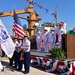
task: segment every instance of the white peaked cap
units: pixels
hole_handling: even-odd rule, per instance
[[[47,28],[44,28],[44,31],[47,31]]]

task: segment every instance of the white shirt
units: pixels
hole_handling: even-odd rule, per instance
[[[18,40],[17,42],[16,40],[15,45],[18,46],[19,44]]]
[[[56,40],[56,35],[51,33],[49,36],[49,42],[55,42]]]
[[[65,29],[61,28],[60,30],[59,28],[58,37],[58,41],[61,41],[62,36],[61,38],[62,34],[66,34],[66,33]]]
[[[25,47],[29,46],[29,48],[23,52],[29,52],[30,50],[30,42],[31,41],[27,40],[23,42],[23,47]]]
[[[44,33],[43,37],[44,35],[44,42],[45,44],[48,43],[48,34],[46,33]]]
[[[42,39],[42,35],[41,34],[37,34],[36,37],[36,42],[37,42],[41,43]]]

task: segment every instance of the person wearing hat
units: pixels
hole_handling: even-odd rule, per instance
[[[21,46],[22,51],[23,49],[24,55],[24,66],[25,72],[24,73],[26,74],[30,72],[30,41],[28,39],[28,35],[24,35],[23,40],[23,46]]]
[[[47,29],[44,29],[44,35],[43,33],[44,43],[44,52],[48,52],[48,34]]]
[[[49,34],[49,38],[50,48],[54,48],[54,47],[56,40],[56,36],[54,30],[55,29],[51,29],[51,33]]]
[[[18,48],[19,44],[18,39],[17,37],[14,37],[14,40],[13,40],[16,46],[15,49],[13,57],[14,62],[14,66],[13,67],[17,69],[18,65],[19,53],[19,49]]]
[[[37,49],[39,51],[41,51],[41,47],[42,37],[40,30],[41,29],[37,29],[36,41]]]
[[[66,30],[63,28],[62,24],[59,24],[58,35],[58,44],[61,49],[62,45],[61,42],[62,40],[62,34],[66,34]]]
[[[17,71],[21,71],[22,69],[22,60],[21,55],[23,55],[23,53],[21,49],[22,43],[22,38],[18,38],[18,42],[17,51],[17,57],[16,55],[17,59],[16,58],[17,62],[17,67],[18,65],[17,70]]]

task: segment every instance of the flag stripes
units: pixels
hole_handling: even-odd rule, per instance
[[[16,37],[16,34],[18,38],[21,37],[22,38],[25,34],[20,22],[15,11],[14,12],[14,21],[13,25],[14,23],[13,28],[15,35]]]

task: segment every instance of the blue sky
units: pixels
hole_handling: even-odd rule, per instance
[[[58,18],[60,22],[62,21],[66,21],[67,25],[67,30],[68,30],[72,29],[75,25],[75,0],[32,0],[35,2],[40,5],[41,5],[44,9],[40,9],[42,8],[39,8],[35,3],[34,8],[34,9],[36,12],[40,12],[39,13],[42,18],[43,19],[38,22],[41,24],[45,22],[50,22],[55,18],[50,14],[53,12],[55,12],[56,5],[58,5]],[[25,9],[28,5],[29,7],[29,2],[26,2],[26,0],[0,0],[0,10],[1,12],[12,11],[14,8],[15,5],[15,9],[17,10],[20,9],[18,10]],[[11,31],[13,24],[13,17],[8,16],[6,17],[1,17],[2,20],[10,35],[12,35],[12,29]],[[22,25],[27,24],[28,24],[26,20],[20,19],[20,21]],[[24,15],[20,15],[26,17],[27,17],[28,14],[22,14]],[[48,11],[46,14],[46,10],[43,10],[46,9],[48,9]]]

